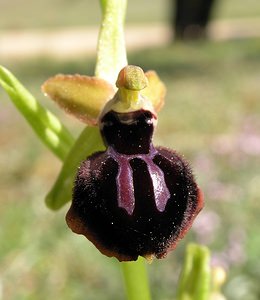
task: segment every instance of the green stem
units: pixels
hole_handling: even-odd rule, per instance
[[[121,266],[123,274],[126,292],[128,299],[129,300],[147,300],[151,299],[149,285],[145,263],[146,263],[144,259],[143,258],[139,258],[136,262],[127,262],[121,263]]]
[[[125,43],[124,34],[124,24],[126,8],[127,4],[127,0],[100,0],[103,16],[98,40],[97,59],[96,67],[95,71],[95,75],[106,80],[112,84],[115,84],[119,71],[125,66],[127,65],[127,60]]]

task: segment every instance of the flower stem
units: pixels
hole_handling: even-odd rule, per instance
[[[148,279],[147,274],[147,272],[144,259],[143,258],[139,258],[136,262],[127,262],[121,263],[121,266],[123,274],[125,285],[127,297],[128,300],[147,300],[151,299]]]
[[[103,16],[99,35],[97,53],[97,60],[95,72],[96,76],[106,80],[112,84],[115,84],[119,71],[125,66],[127,65],[127,60],[125,43],[124,34],[124,24],[126,8],[127,4],[127,0],[100,0]]]

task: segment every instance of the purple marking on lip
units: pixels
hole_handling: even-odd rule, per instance
[[[117,196],[118,200],[118,206],[125,209],[129,215],[132,215],[134,210],[135,204],[134,192],[133,177],[133,173],[131,168],[129,164],[129,158],[127,158],[122,155],[116,155],[116,157],[115,158],[119,166],[119,169],[118,174],[116,179],[118,192]]]
[[[165,181],[164,174],[160,168],[153,162],[153,158],[157,152],[152,146],[149,154],[143,154],[127,155],[121,154],[117,152],[110,146],[107,150],[109,153],[118,164],[118,168],[119,168],[116,180],[118,192],[117,195],[118,206],[126,210],[129,215],[132,215],[135,207],[134,187],[133,180],[133,172],[129,163],[130,159],[138,158],[142,159],[147,165],[151,180],[152,180],[155,203],[158,211],[163,212],[165,209],[167,202],[170,197],[170,193],[166,185]]]

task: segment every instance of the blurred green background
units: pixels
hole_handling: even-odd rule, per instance
[[[204,209],[195,222],[193,228],[179,245],[166,259],[153,262],[148,268],[152,289],[153,299],[164,300],[174,299],[177,280],[187,243],[194,241],[208,246],[212,253],[212,265],[222,265],[227,271],[228,279],[223,292],[229,300],[260,300],[260,217],[260,60],[260,38],[247,38],[222,41],[201,41],[185,43],[174,43],[129,53],[129,63],[139,65],[145,69],[155,69],[167,85],[168,91],[165,107],[159,115],[159,123],[155,137],[155,144],[173,148],[182,153],[191,161],[198,181],[204,192],[206,204]],[[44,198],[58,174],[61,164],[37,139],[29,127],[13,106],[4,92],[0,88],[0,146],[0,299],[16,300],[67,299],[109,300],[124,299],[123,283],[117,261],[103,256],[83,237],[72,234],[65,224],[64,218],[68,206],[58,212],[52,212],[45,207]],[[100,16],[98,1],[82,0],[69,1],[65,0],[50,1],[14,0],[8,1],[0,0],[0,34],[11,29],[64,28],[99,24]],[[57,73],[70,73],[93,74],[95,58],[86,54],[85,56],[58,61],[50,57],[36,57],[16,60],[0,57],[0,64],[5,65],[36,95],[40,102],[58,115],[76,136],[83,127],[78,121],[65,115],[40,93],[40,85],[49,77]],[[169,19],[169,0],[131,0],[128,7],[127,24],[142,25],[156,22],[167,23]],[[243,19],[260,19],[260,2],[255,0],[244,1],[240,0],[219,0],[214,11],[214,20],[239,19],[243,25]]]

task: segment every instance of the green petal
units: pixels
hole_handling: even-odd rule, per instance
[[[105,149],[103,143],[101,136],[97,127],[86,127],[81,134],[75,143],[64,162],[63,166],[57,179],[53,187],[49,193],[46,198],[46,203],[49,208],[56,210],[62,207],[67,202],[71,201],[72,190],[77,169],[82,161],[88,156],[94,152]]]
[[[74,115],[81,121],[90,125],[97,125],[98,117],[106,102],[112,98],[115,93],[113,86],[101,78],[78,75],[57,75],[49,79],[43,84],[42,88],[43,92],[56,102],[67,112]]]
[[[34,97],[30,93],[15,77],[11,72],[4,68],[5,67],[0,66],[0,83],[5,90],[16,107],[21,113],[25,118],[42,141],[44,143],[61,159],[63,160],[66,156],[70,148],[72,147],[74,140],[72,136],[55,115],[40,105]]]
[[[155,110],[157,112],[161,109],[164,104],[164,100],[166,93],[166,88],[164,84],[160,79],[156,72],[154,71],[149,71],[145,73],[145,74],[148,80],[148,86],[144,89],[141,92],[141,94],[148,98],[152,103]]]

